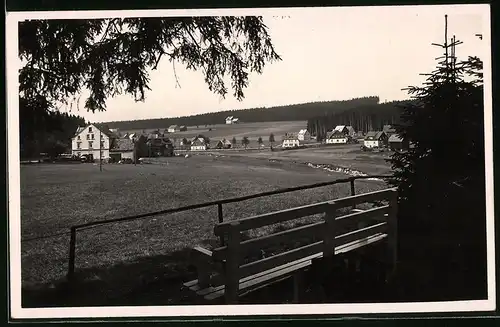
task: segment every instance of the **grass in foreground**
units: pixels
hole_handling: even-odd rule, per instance
[[[72,301],[89,305],[130,303],[137,293],[147,294],[149,289],[159,290],[159,298],[147,296],[148,300],[158,304],[181,303],[183,297],[178,290],[181,283],[194,275],[187,264],[189,250],[196,245],[216,244],[212,229],[217,220],[217,212],[215,207],[124,223],[103,226],[82,231],[77,234],[77,252],[76,268],[83,285],[80,291],[73,290],[64,297],[65,289],[59,287],[50,292],[45,289],[65,276],[67,267],[69,236],[43,237],[68,231],[71,225],[182,206],[287,187],[308,184],[333,179],[335,174],[329,173],[330,177],[323,171],[286,163],[265,163],[259,160],[232,158],[192,157],[194,158],[172,158],[162,165],[107,165],[102,173],[94,165],[46,165],[22,167],[21,175],[22,197],[22,238],[28,241],[22,242],[22,275],[25,305],[50,305],[50,294],[57,294],[52,303],[71,305]],[[224,206],[224,220],[239,218],[349,195],[349,184],[328,187],[251,200]],[[358,192],[366,192],[385,187],[382,183],[359,181],[357,185]]]

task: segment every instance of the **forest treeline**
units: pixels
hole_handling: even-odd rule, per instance
[[[200,126],[220,124],[224,124],[226,117],[231,116],[237,117],[242,122],[248,123],[255,122],[292,121],[304,121],[318,116],[342,112],[349,109],[364,106],[376,106],[379,102],[379,96],[369,96],[340,101],[335,101],[315,102],[282,106],[263,108],[257,108],[225,111],[201,114],[182,117],[139,120],[127,121],[115,121],[106,123],[111,128],[117,128],[121,130],[156,129],[162,129],[172,125]]]
[[[400,106],[411,101],[391,101],[393,102],[365,104],[348,108],[340,112],[333,112],[309,118],[307,122],[307,130],[313,135],[317,136],[317,140],[322,140],[326,137],[326,133],[332,130],[338,125],[349,125],[353,127],[356,132],[364,132],[382,130],[383,126],[387,124],[395,124],[399,123],[401,111]]]
[[[82,126],[86,125],[86,120],[82,117],[55,110],[36,114],[35,111],[39,111],[39,103],[30,103],[20,98],[20,109],[19,113],[20,129],[20,155],[22,159],[33,158],[38,158],[41,153],[47,153],[49,156],[54,157],[62,153],[71,151],[71,139],[75,132],[78,126]]]

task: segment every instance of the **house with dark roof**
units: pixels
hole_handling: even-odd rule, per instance
[[[388,144],[388,138],[384,131],[370,131],[365,135],[364,142],[364,146],[367,148],[382,147],[386,147]]]
[[[345,134],[344,133],[337,130],[333,130],[335,131],[327,132],[327,135],[325,139],[325,143],[328,144],[347,144],[349,141],[349,135]]]
[[[215,146],[216,149],[230,149],[232,147],[232,143],[228,140],[226,139],[222,139],[217,142]]]
[[[191,142],[190,149],[193,151],[204,151],[208,149],[209,147],[209,145],[203,137],[195,137]]]
[[[85,126],[79,126],[76,131],[72,139],[72,155],[80,157],[84,155],[88,156],[92,160],[105,160],[109,159],[110,147],[112,141],[120,137],[117,134],[117,130],[111,130],[106,124],[98,123],[93,123]]]
[[[179,127],[179,131],[183,132],[181,131],[187,131],[187,126],[183,125]]]
[[[393,134],[389,136],[388,140],[389,146],[392,151],[396,151],[407,150],[409,149],[409,141],[406,139],[397,134]]]
[[[169,138],[165,137],[160,137],[156,138],[148,138],[146,142],[147,145],[149,149],[149,156],[167,156],[169,157],[174,155],[173,148],[173,144],[171,140]]]

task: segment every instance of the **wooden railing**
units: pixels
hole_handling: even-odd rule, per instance
[[[75,270],[77,231],[104,225],[109,224],[120,223],[134,220],[151,218],[160,216],[213,206],[217,206],[218,218],[218,223],[223,223],[223,205],[263,197],[287,193],[297,191],[322,187],[344,183],[350,183],[351,195],[355,195],[355,180],[376,178],[383,179],[389,179],[393,176],[381,175],[372,175],[370,176],[357,176],[344,179],[339,179],[331,181],[281,189],[244,196],[192,205],[136,215],[124,217],[98,221],[77,225],[70,227],[69,259],[67,277],[71,280],[74,275]],[[224,238],[220,236],[220,245],[224,246]],[[283,215],[290,214],[293,210],[287,213]],[[315,208],[314,210],[319,210],[319,208]],[[297,211],[295,214],[301,213]],[[353,202],[352,206],[356,205]],[[267,219],[263,217],[262,219]]]
[[[243,279],[257,275],[264,281],[266,274],[272,274],[274,279],[279,274],[285,275],[295,271],[298,261],[309,260],[309,265],[313,258],[321,257],[325,258],[350,251],[386,239],[388,252],[390,259],[389,267],[394,270],[397,254],[397,189],[391,188],[379,191],[337,199],[236,220],[217,224],[214,229],[215,236],[228,238],[228,244],[211,250],[195,248],[195,262],[198,272],[198,286],[192,287],[196,283],[188,282],[192,289],[196,289],[200,295],[208,294],[210,289],[211,299],[224,294],[226,298],[226,303],[237,303]],[[241,232],[322,213],[325,217],[322,221],[247,240],[242,240]],[[305,237],[310,240],[321,239],[321,240],[275,255],[245,263],[242,262],[250,254],[271,245],[282,244],[301,237]],[[389,201],[386,205],[337,217],[338,210],[373,201]],[[208,269],[211,260],[215,265],[216,274],[212,274]],[[216,291],[212,288],[220,285],[226,285]],[[308,264],[301,264],[300,269],[306,268]],[[282,267],[278,273],[273,268]],[[246,282],[246,287],[253,286]],[[284,265],[290,265],[286,270]]]

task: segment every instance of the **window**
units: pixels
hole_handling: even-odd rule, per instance
[[[81,140],[81,138],[79,134],[77,137],[77,140]]]
[[[77,149],[80,149],[81,147],[81,142],[77,142]]]
[[[87,140],[91,139],[90,138],[90,135],[88,133],[86,136]]]
[[[94,140],[94,134],[91,134],[91,139]]]
[[[91,141],[87,142],[89,143],[89,148],[93,148],[93,142]]]
[[[89,127],[89,132],[92,132],[92,127]]]
[[[101,141],[100,142],[100,147],[103,148],[105,147],[105,141],[103,140]]]

